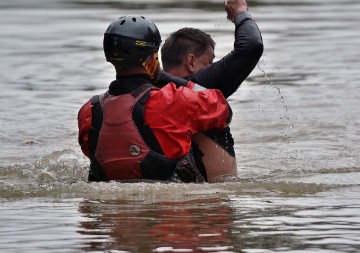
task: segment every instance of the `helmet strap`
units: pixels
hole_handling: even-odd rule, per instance
[[[143,62],[142,65],[145,69],[151,79],[153,79],[156,72],[158,68],[159,63],[158,56],[158,52],[155,52],[154,54],[156,57],[155,61],[153,60],[153,56],[149,57],[149,59]]]

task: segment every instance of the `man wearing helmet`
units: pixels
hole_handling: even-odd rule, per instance
[[[251,72],[259,61],[263,51],[263,44],[260,31],[255,22],[248,11],[248,7],[245,0],[225,0],[225,9],[227,13],[227,18],[235,24],[235,36],[234,49],[220,60],[213,64],[215,43],[210,35],[198,29],[185,27],[171,34],[166,40],[161,49],[161,53],[164,70],[172,75],[185,78],[183,86],[190,80],[207,88],[220,90],[226,98],[232,95]],[[234,147],[234,141],[230,132],[230,128],[228,127],[220,131],[209,131],[192,135],[194,150],[194,155],[199,168],[206,172],[205,176],[209,182],[229,180],[233,177],[237,177],[237,168]],[[160,86],[175,78],[164,72],[161,72],[158,84]],[[175,83],[180,83],[181,79],[177,79]]]
[[[161,41],[160,33],[153,22],[142,16],[123,16],[111,23],[104,35],[104,50],[107,61],[113,64],[116,70],[116,80],[111,83],[108,90],[104,93],[93,97],[83,105],[78,114],[79,142],[83,153],[91,159],[89,181],[128,180],[136,180],[143,179],[190,182],[203,182],[204,179],[195,166],[191,150],[191,135],[197,132],[225,128],[231,121],[231,111],[225,99],[219,90],[211,90],[197,91],[190,89],[196,85],[192,82],[187,82],[186,87],[176,88],[175,83],[170,83],[159,89],[152,85],[157,81],[159,73],[158,51]]]

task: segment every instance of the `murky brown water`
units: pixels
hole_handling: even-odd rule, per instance
[[[102,35],[109,22],[121,14],[140,13],[154,20],[165,39],[172,31],[185,26],[197,27],[211,33],[217,44],[216,53],[217,60],[231,50],[233,42],[233,25],[227,21],[221,1],[102,1],[39,0],[11,1],[0,0],[0,144],[0,252],[264,252],[360,252],[360,165],[360,120],[359,116],[360,100],[359,81],[360,5],[358,1],[307,0],[299,2],[288,0],[272,0],[249,1],[251,12],[262,32],[266,50],[259,64],[248,79],[230,99],[234,113],[232,132],[235,138],[240,182],[198,185],[147,183],[128,184],[114,183],[86,183],[88,161],[82,155],[77,144],[77,112],[82,103],[94,94],[104,91],[114,76],[112,67],[105,62],[102,50]]]

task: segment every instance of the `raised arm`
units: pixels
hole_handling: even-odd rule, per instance
[[[256,66],[263,52],[263,43],[260,31],[257,25],[247,10],[247,5],[245,0],[229,0],[225,2],[225,9],[227,12],[227,18],[235,23],[235,36],[234,49],[220,60],[204,68],[190,76],[185,78],[197,83],[207,88],[213,88],[221,90],[224,96],[227,98],[233,94]]]

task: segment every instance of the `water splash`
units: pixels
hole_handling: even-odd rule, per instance
[[[260,70],[263,75],[265,79],[264,87],[269,87],[276,90],[277,94],[277,95],[280,99],[284,114],[279,117],[279,119],[283,121],[287,124],[289,129],[293,129],[293,124],[290,118],[290,117],[287,104],[286,104],[284,95],[283,95],[281,90],[280,87],[275,86],[270,77],[266,72],[259,62],[257,65],[258,69]],[[282,128],[279,135],[280,137],[279,142],[281,142],[286,139],[287,143],[288,143],[292,142],[290,141],[295,142],[294,137],[290,137],[286,134],[284,133],[284,129]],[[261,121],[261,125],[263,125],[263,121]]]

